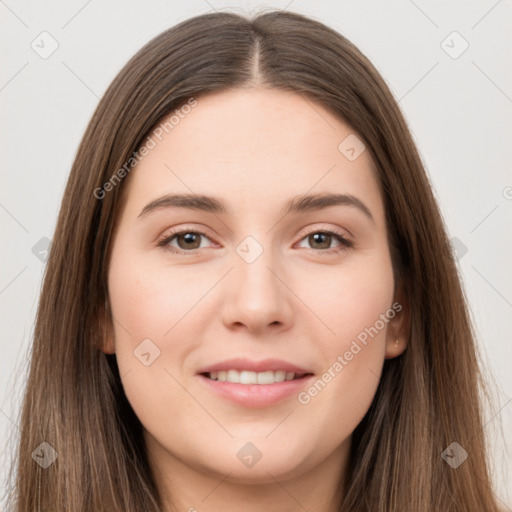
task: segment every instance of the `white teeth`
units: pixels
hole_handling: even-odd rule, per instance
[[[284,381],[286,376],[286,372],[282,370],[280,370],[275,372],[274,373],[274,381],[276,382],[280,382]]]
[[[235,370],[229,370],[227,373],[226,380],[233,383],[239,383],[240,381],[240,373]]]
[[[273,371],[267,371],[265,372],[261,372],[257,374],[257,383],[260,384],[271,384],[275,382],[274,373]]]
[[[255,372],[249,371],[243,371],[239,373],[239,382],[242,384],[257,384],[257,378],[259,374]]]
[[[208,374],[210,379],[225,382],[245,384],[260,384],[265,385],[282,382],[286,380],[288,381],[294,379],[296,375],[294,372],[287,372],[283,370],[259,372],[247,371],[240,371],[232,369],[231,370],[225,371],[212,372]]]

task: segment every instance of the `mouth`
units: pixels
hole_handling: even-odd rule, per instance
[[[289,381],[299,380],[314,374],[310,373],[291,372],[284,370],[258,372],[252,371],[231,369],[224,371],[220,371],[204,372],[199,374],[211,380],[215,381],[246,385],[269,385]]]
[[[278,404],[297,395],[313,382],[314,374],[304,369],[281,360],[268,360],[256,362],[245,359],[232,359],[200,370],[197,375],[201,384],[206,393],[210,393],[219,398],[240,407],[249,409],[270,407]]]
[[[221,361],[199,369],[197,375],[200,384],[206,392],[240,407],[249,408],[260,408],[269,407],[296,396],[313,382],[314,374],[307,369],[285,360],[272,358],[257,361],[249,358],[237,357],[227,360]]]

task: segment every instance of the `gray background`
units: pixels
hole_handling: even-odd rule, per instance
[[[65,183],[79,142],[99,98],[121,67],[149,39],[176,23],[194,15],[227,8],[235,12],[250,14],[271,8],[285,9],[309,15],[333,27],[354,42],[370,59],[388,82],[406,117],[428,171],[459,258],[459,263],[478,336],[486,374],[495,385],[495,403],[485,412],[485,427],[491,446],[498,497],[512,509],[511,472],[512,392],[511,364],[512,262],[512,145],[511,0],[460,1],[321,1],[287,0],[267,2],[206,0],[144,1],[55,0],[42,3],[11,0],[0,0],[2,61],[0,83],[3,137],[1,156],[0,222],[3,248],[0,275],[1,340],[0,381],[1,490],[13,441],[18,433],[17,421],[44,262],[47,239],[51,239]],[[54,44],[59,47],[47,57]]]

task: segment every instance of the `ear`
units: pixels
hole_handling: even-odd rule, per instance
[[[107,354],[115,354],[114,331],[112,320],[112,316],[110,310],[109,305],[107,301],[105,301],[105,306],[99,308],[98,319],[100,343],[99,341],[101,351]]]
[[[410,308],[404,292],[402,286],[397,286],[397,288],[391,310],[395,312],[394,316],[389,321],[386,338],[386,343],[385,358],[390,359],[401,355],[407,347],[409,339],[410,325]]]

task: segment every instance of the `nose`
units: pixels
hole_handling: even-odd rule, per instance
[[[282,265],[271,254],[271,250],[265,250],[255,261],[249,262],[235,254],[234,267],[225,283],[227,290],[225,295],[226,299],[223,303],[222,309],[223,323],[230,329],[242,330],[245,328],[253,334],[267,334],[285,330],[291,326],[293,311],[292,305],[293,295],[287,283],[290,279]]]

